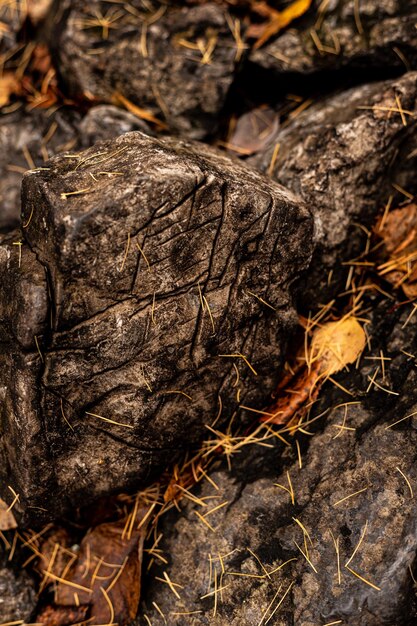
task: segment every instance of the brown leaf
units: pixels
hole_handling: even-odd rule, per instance
[[[386,280],[396,288],[401,287],[406,297],[412,300],[417,299],[417,205],[412,202],[403,207],[393,210],[379,220],[374,231],[383,241],[385,250],[389,258],[379,265],[377,269],[380,276]]]
[[[13,514],[11,510],[8,510],[8,505],[4,501],[0,499],[0,531],[6,531],[11,530],[17,528],[17,524]]]
[[[65,607],[47,606],[37,615],[36,622],[38,624],[42,624],[42,626],[71,626],[75,624],[83,622],[87,616],[89,608],[88,606],[70,607]]]
[[[279,118],[276,112],[264,106],[263,106],[246,113],[238,119],[232,133],[226,146],[230,150],[249,155],[251,155],[265,148],[275,134],[278,128]]]
[[[57,605],[70,606],[75,604],[90,605],[91,609],[92,624],[101,624],[116,623],[121,626],[130,622],[136,616],[140,596],[141,566],[144,538],[146,529],[144,525],[138,530],[138,517],[135,522],[127,531],[123,522],[101,524],[90,531],[81,542],[79,556],[76,562],[67,573],[64,579],[57,584],[55,601]],[[141,513],[146,514],[146,508]]]
[[[363,328],[354,316],[347,316],[338,321],[325,323],[314,331],[310,345],[307,349],[303,346],[296,358],[297,367],[282,379],[275,393],[276,400],[274,404],[266,410],[260,421],[276,424],[289,424],[294,417],[300,418],[316,398],[324,382],[334,374],[340,371],[349,364],[354,363],[362,352],[366,344],[366,336]]]

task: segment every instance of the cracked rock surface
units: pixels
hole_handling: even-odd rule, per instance
[[[66,0],[62,3],[57,2],[50,18],[51,44],[57,55],[60,73],[70,93],[74,96],[86,95],[90,98],[106,102],[127,99],[157,117],[173,131],[181,132],[183,136],[200,139],[214,132],[230,86],[233,80],[237,55],[236,44],[230,26],[230,19],[224,7],[214,2],[185,7],[181,2],[155,2],[143,3],[137,0],[125,5],[111,6],[102,0],[86,3],[82,0]],[[97,14],[105,15],[111,25],[105,32],[97,22]]]
[[[292,303],[293,283],[308,264],[312,253],[312,218],[303,203],[282,187],[251,169],[201,145],[172,140],[160,141],[134,131],[78,154],[52,158],[47,169],[27,173],[23,183],[24,244],[20,256],[13,233],[1,248],[1,273],[10,297],[2,303],[0,336],[2,342],[3,444],[2,485],[10,484],[21,496],[15,512],[36,521],[116,490],[127,489],[142,483],[174,453],[199,440],[218,413],[223,398],[221,420],[228,418],[239,403],[258,403],[275,384],[287,340],[297,321]],[[239,394],[231,396],[229,388],[237,378],[233,363],[237,353],[241,385]]]
[[[271,173],[276,180],[301,196],[312,209],[315,221],[317,246],[306,286],[306,301],[315,302],[318,288],[322,297],[337,288],[339,274],[343,276],[343,268],[340,262],[355,257],[366,239],[363,229],[372,225],[377,214],[392,194],[394,203],[404,200],[404,195],[394,187],[398,186],[411,195],[417,191],[415,172],[417,160],[416,118],[417,108],[417,73],[411,72],[396,80],[364,85],[317,101],[295,118],[279,129],[266,149],[249,160],[264,172],[269,172],[275,146],[279,144],[279,152]],[[334,278],[329,281],[330,270]],[[409,113],[400,113],[403,108]]]
[[[210,475],[219,489],[207,482],[195,495],[206,500],[206,508],[183,499],[181,516],[170,516],[160,529],[163,539],[159,546],[169,557],[169,564],[160,566],[177,586],[178,598],[166,584],[150,579],[137,624],[146,625],[145,613],[155,626],[164,624],[156,604],[172,626],[192,625],[257,626],[264,623],[311,626],[339,621],[350,626],[406,626],[415,624],[417,617],[412,575],[417,547],[417,533],[414,501],[405,477],[414,485],[417,478],[415,461],[417,437],[415,425],[409,418],[394,426],[395,422],[413,413],[417,404],[415,360],[404,354],[403,345],[415,354],[417,323],[408,320],[410,306],[401,310],[386,300],[375,307],[370,324],[371,348],[364,353],[358,369],[339,375],[337,380],[351,395],[328,383],[312,417],[323,415],[307,428],[314,436],[297,435],[301,454],[301,468],[294,439],[289,437],[289,446],[279,444],[269,450],[252,447],[242,457],[234,459],[232,473],[219,468]],[[375,386],[369,392],[369,380],[375,373],[381,349],[387,359],[384,380],[381,373],[373,379],[392,393],[387,393]],[[289,479],[294,492],[293,505],[288,492],[278,486],[289,487]],[[213,530],[204,525],[195,512],[205,515]],[[207,516],[208,511],[225,502],[220,508]],[[152,573],[160,579],[159,566]]]
[[[417,16],[417,1],[381,0],[377,2],[370,0],[330,0],[323,3],[319,0],[314,0],[312,8],[299,23],[251,55],[251,60],[256,66],[275,73],[281,76],[287,74],[300,74],[306,76],[325,71],[337,79],[337,72],[349,71],[369,73],[370,69],[378,73],[417,69],[417,33],[415,27]]]

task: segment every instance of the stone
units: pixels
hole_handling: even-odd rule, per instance
[[[36,594],[33,581],[24,570],[17,573],[9,566],[4,563],[5,558],[2,558],[2,565],[0,568],[0,615],[3,623],[29,623],[31,615],[36,605]]]
[[[73,111],[60,110],[50,115],[46,112],[38,109],[27,112],[22,108],[14,112],[2,115],[0,119],[0,217],[0,232],[12,230],[19,224],[21,207],[20,197],[22,176],[25,171],[36,166],[44,166],[46,160],[51,156],[61,151],[73,149],[77,144],[77,134],[76,125],[81,117]]]
[[[105,102],[126,99],[157,118],[171,130],[195,139],[201,139],[215,132],[230,87],[234,78],[236,60],[239,56],[239,50],[231,30],[231,19],[224,6],[211,2],[184,7],[181,2],[164,2],[144,3],[134,0],[128,4],[112,5],[102,0],[86,3],[82,0],[66,0],[57,4],[50,17],[50,45],[55,53],[62,78],[70,95]],[[100,26],[100,15],[105,17],[109,26]]]
[[[372,339],[372,348],[364,353],[358,367],[337,376],[337,382],[349,390],[349,395],[328,381],[323,389],[320,400],[310,417],[317,420],[306,428],[312,435],[287,436],[290,446],[278,443],[271,450],[252,445],[244,453],[232,458],[232,469],[219,467],[209,475],[219,490],[206,480],[193,493],[207,503],[202,507],[185,498],[179,502],[181,513],[168,513],[158,526],[160,555],[169,562],[154,561],[136,624],[142,626],[150,622],[155,626],[165,624],[160,612],[171,626],[190,625],[239,626],[257,626],[267,624],[315,626],[339,621],[350,626],[404,626],[415,623],[417,618],[414,584],[417,542],[414,496],[417,474],[415,455],[417,436],[415,421],[417,371],[415,362],[417,321],[409,316],[413,309],[411,304],[402,307],[388,299],[371,298],[366,304],[373,305],[368,331]],[[179,598],[161,580],[163,570],[176,587]],[[294,490],[294,505],[284,487],[289,488],[289,479]],[[381,369],[380,350],[386,359],[384,374]],[[205,515],[213,532],[196,514]],[[208,515],[209,510],[223,503],[228,504]],[[301,469],[294,438],[300,445]],[[371,377],[388,392],[370,383]]]
[[[1,328],[3,454],[7,461],[2,465],[1,491],[11,485],[20,496],[14,515],[36,523],[106,494],[141,486],[180,451],[201,440],[218,413],[220,423],[229,418],[240,403],[260,403],[266,390],[274,388],[288,338],[298,321],[293,307],[294,283],[309,263],[312,251],[312,218],[303,203],[284,188],[244,165],[202,145],[173,139],[158,140],[134,131],[77,154],[53,157],[45,168],[28,172],[23,179],[23,235],[22,258],[13,235],[1,248],[2,295]],[[240,392],[233,388],[239,370]]]
[[[333,80],[357,81],[364,77],[369,80],[412,69],[417,69],[417,33],[414,26],[417,18],[417,4],[415,0],[408,2],[401,0],[382,0],[376,3],[372,0],[330,0],[324,3],[320,0],[314,0],[311,10],[295,25],[284,32],[251,55],[251,62],[256,66],[265,70],[272,71],[282,78],[287,75],[297,74],[307,76],[322,73]]]
[[[389,202],[393,207],[406,198],[402,190],[411,195],[417,192],[415,173],[417,158],[416,114],[417,110],[417,73],[411,72],[396,80],[368,84],[321,99],[279,128],[269,147],[250,159],[251,163],[262,171],[271,173],[276,180],[301,196],[313,211],[317,246],[305,290],[305,300],[310,303],[316,301],[318,292],[323,301],[338,292],[350,269],[341,263],[352,259],[364,250],[367,238],[365,228],[371,228],[377,213]],[[274,148],[278,143],[280,147],[275,165],[270,169]]]
[[[99,141],[109,139],[133,130],[141,130],[152,133],[145,122],[129,112],[112,105],[103,105],[91,108],[83,118],[74,109],[69,107],[53,112],[36,109],[28,112],[22,108],[12,113],[2,115],[0,119],[0,145],[1,149],[0,160],[0,232],[6,232],[17,227],[20,221],[21,204],[20,199],[23,173],[32,167],[43,167],[50,157],[61,152],[88,147]]]

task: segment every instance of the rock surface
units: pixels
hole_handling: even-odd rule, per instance
[[[338,285],[337,274],[343,275],[342,261],[346,261],[361,253],[367,240],[362,227],[369,228],[373,223],[376,215],[389,201],[394,206],[406,198],[401,189],[411,195],[417,192],[415,173],[417,164],[417,139],[416,134],[417,112],[417,74],[412,72],[396,80],[366,85],[317,101],[297,116],[281,126],[268,148],[249,160],[264,172],[269,171],[276,180],[303,197],[313,212],[316,225],[317,248],[306,288],[306,299],[311,303],[317,299],[317,288],[323,298],[327,292],[334,292]],[[279,143],[278,156],[271,170],[274,148]],[[333,278],[329,282],[329,273],[333,269]]]
[[[314,0],[313,5],[300,22],[251,55],[251,60],[256,66],[273,71],[282,77],[286,74],[298,74],[307,75],[323,72],[332,73],[333,79],[340,80],[337,74],[349,69],[351,79],[355,80],[361,72],[372,80],[376,72],[387,74],[389,72],[417,69],[417,32],[415,28],[417,17],[417,1],[405,2],[401,0],[381,0],[377,2],[370,0],[330,0],[325,2]]]
[[[43,167],[51,156],[67,151],[91,146],[98,141],[110,139],[129,131],[138,130],[150,132],[146,123],[130,113],[117,107],[108,105],[94,107],[83,117],[73,109],[66,107],[54,112],[37,109],[29,112],[21,109],[12,113],[3,115],[0,120],[0,232],[6,232],[17,227],[20,221],[21,203],[21,183],[24,172],[34,167]]]
[[[215,131],[230,86],[234,76],[237,49],[225,8],[213,2],[185,8],[180,2],[163,2],[143,3],[139,1],[113,6],[101,0],[86,3],[82,0],[66,0],[58,4],[50,19],[50,43],[57,55],[59,70],[70,93],[74,96],[85,96],[102,101],[125,98],[167,123],[171,131],[180,131],[184,136],[200,139]],[[100,26],[100,16],[105,17],[108,27]]]
[[[5,558],[1,557],[0,578],[0,616],[4,624],[11,623],[15,624],[25,622],[29,623],[31,615],[36,605],[36,595],[33,580],[23,571],[17,573],[4,563]]]
[[[292,304],[293,283],[308,264],[312,250],[312,220],[306,207],[287,190],[250,169],[201,145],[170,140],[158,141],[140,133],[129,133],[112,142],[102,143],[80,154],[53,158],[46,169],[27,173],[23,184],[23,216],[25,241],[19,269],[19,251],[13,237],[1,248],[3,285],[9,297],[1,298],[2,318],[3,452],[8,461],[0,484],[11,485],[21,495],[16,510],[35,520],[62,512],[68,505],[80,505],[88,499],[143,483],[154,469],[166,463],[176,452],[199,440],[219,411],[220,396],[225,420],[241,402],[259,402],[275,384],[287,339],[297,320]],[[240,375],[240,390],[234,389],[237,367]]]
[[[44,111],[36,110],[28,113],[21,109],[1,117],[0,132],[0,232],[15,228],[19,223],[21,204],[20,200],[22,175],[25,171],[36,166],[42,166],[49,157],[58,152],[73,149],[77,143],[76,132],[76,122],[81,117],[73,112],[58,111],[51,116]]]
[[[280,443],[270,450],[252,446],[247,453],[232,460],[232,473],[219,469],[210,475],[220,490],[207,483],[194,494],[200,498],[208,497],[205,508],[183,499],[181,516],[171,516],[158,528],[163,537],[158,546],[170,563],[151,569],[159,581],[151,577],[137,624],[145,626],[145,614],[155,626],[164,624],[158,607],[170,625],[262,626],[266,624],[313,626],[338,622],[352,626],[404,626],[414,624],[417,618],[412,572],[415,568],[417,541],[414,494],[417,477],[415,461],[417,433],[412,415],[394,427],[386,428],[416,411],[416,359],[406,354],[416,354],[417,321],[408,319],[412,306],[395,307],[390,300],[384,300],[373,312],[369,330],[372,348],[364,353],[358,369],[339,375],[338,380],[352,395],[328,383],[313,414],[323,416],[307,428],[314,437],[297,434],[302,458],[300,469],[294,437],[289,437],[289,448]],[[163,569],[175,586],[179,598],[161,580]],[[276,485],[290,488],[289,479],[294,490],[294,505],[288,492]],[[205,514],[213,532],[197,517]],[[209,515],[208,510],[226,502],[224,506]],[[381,370],[381,349],[385,360],[385,369]],[[370,383],[371,378],[388,392]]]

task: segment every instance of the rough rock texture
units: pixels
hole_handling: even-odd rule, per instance
[[[186,136],[199,139],[214,131],[234,75],[236,52],[236,46],[224,8],[215,3],[186,7],[174,2],[143,3],[135,0],[128,5],[112,6],[101,0],[86,3],[82,0],[67,0],[57,4],[52,19],[50,42],[57,55],[59,70],[68,90],[75,96],[82,95],[104,101],[110,101],[119,94],[167,122],[171,130],[179,131]],[[101,14],[111,23],[108,29],[101,27],[98,18]]]
[[[1,249],[2,285],[9,296],[0,299],[2,327],[3,449],[10,466],[0,484],[10,484],[20,495],[19,510],[29,517],[49,515],[90,498],[143,483],[153,469],[201,437],[218,412],[221,395],[225,419],[240,402],[261,402],[266,392],[274,387],[286,342],[296,320],[292,304],[292,284],[311,259],[312,220],[306,207],[287,190],[250,169],[201,145],[169,140],[162,142],[139,133],[129,133],[111,142],[102,143],[80,154],[52,158],[47,169],[26,173],[23,186],[24,251],[20,269],[18,248],[13,237]],[[241,392],[230,388],[236,377],[234,365],[240,370]]]
[[[315,218],[317,247],[306,293],[310,303],[316,299],[318,287],[321,295],[326,293],[329,271],[334,270],[330,291],[337,286],[337,273],[342,270],[340,261],[355,257],[366,239],[360,226],[371,227],[376,215],[392,196],[393,206],[404,199],[404,195],[392,186],[397,184],[411,194],[416,193],[417,139],[416,135],[417,111],[417,73],[407,73],[400,79],[357,87],[317,102],[279,129],[269,148],[251,159],[252,163],[266,173],[269,169],[275,145],[279,142],[280,148],[272,174],[277,181],[301,195],[312,210]],[[400,113],[398,109],[404,109],[406,113]]]
[[[330,0],[325,2],[315,0],[312,7],[300,22],[251,55],[251,60],[256,66],[273,71],[280,75],[296,73],[307,75],[319,72],[334,72],[333,77],[337,79],[336,71],[347,69],[357,73],[362,70],[372,80],[372,71],[380,70],[386,73],[394,70],[417,69],[417,33],[415,26],[417,15],[417,2],[400,0]]]
[[[29,113],[22,109],[0,117],[0,232],[12,229],[18,225],[20,214],[20,206],[21,182],[23,173],[35,165],[42,166],[49,157],[61,151],[73,149],[77,143],[76,124],[81,117],[73,112],[58,111],[49,116],[45,111],[35,110]]]
[[[416,456],[417,433],[412,416],[388,429],[396,421],[416,411],[417,361],[403,353],[416,354],[416,319],[407,320],[412,306],[395,307],[388,299],[373,311],[370,329],[372,349],[364,353],[358,369],[338,376],[338,380],[354,395],[349,395],[328,383],[314,414],[326,413],[307,429],[315,436],[297,435],[301,450],[302,466],[300,470],[294,438],[289,437],[290,448],[279,443],[272,451],[254,447],[234,460],[232,474],[222,469],[210,475],[219,487],[218,492],[207,482],[198,497],[211,496],[205,508],[183,500],[181,516],[172,516],[158,529],[164,536],[158,546],[170,561],[161,568],[177,586],[178,599],[167,585],[151,578],[137,624],[146,625],[145,613],[154,626],[164,623],[155,605],[162,611],[170,625],[257,626],[267,624],[314,626],[338,622],[352,626],[403,626],[415,624],[417,617],[412,575],[417,553],[417,528],[414,497],[406,481],[415,489],[417,479]],[[194,512],[204,514],[225,501],[228,505],[205,517],[215,531],[210,531]],[[289,494],[276,484],[289,488],[288,475],[293,486],[295,502],[292,506]],[[345,564],[380,590],[375,589],[348,570]],[[392,394],[373,386],[369,390],[370,377]],[[386,359],[384,378],[381,369],[380,349]],[[340,583],[335,546],[339,549]],[[152,567],[153,576],[162,576],[158,568]],[[311,561],[309,565],[296,543]],[[216,610],[213,592],[218,590]]]
[[[20,223],[21,200],[21,183],[24,172],[34,166],[43,167],[48,159],[55,154],[71,150],[89,147],[98,141],[110,139],[134,130],[150,131],[146,123],[127,111],[111,105],[93,107],[83,118],[72,108],[64,108],[52,113],[36,109],[30,112],[20,109],[12,113],[4,115],[0,118],[0,233],[13,229]]]
[[[5,556],[0,555],[0,616],[3,624],[14,623],[29,622],[32,613],[36,605],[36,596],[33,581],[23,570],[17,573],[7,565]]]

